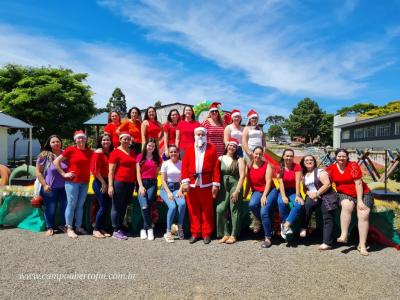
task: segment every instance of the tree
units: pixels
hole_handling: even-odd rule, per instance
[[[377,108],[378,107],[370,103],[360,103],[352,106],[340,108],[335,114],[343,116],[349,113],[351,113],[362,114],[375,108]]]
[[[308,140],[312,143],[316,137],[320,134],[320,128],[323,117],[325,112],[321,110],[317,103],[309,98],[306,98],[299,102],[296,108],[294,108],[291,114],[288,119],[284,122],[283,126],[288,132],[291,137],[296,136],[300,136],[310,139]]]
[[[270,124],[271,125],[282,125],[285,120],[286,119],[282,116],[278,115],[274,115],[266,117],[265,122],[266,123]]]
[[[38,139],[42,146],[51,134],[57,134],[64,138],[71,138],[75,129],[82,128],[82,123],[92,116],[95,110],[94,103],[92,99],[92,93],[89,86],[84,84],[87,74],[79,73],[74,73],[70,69],[43,67],[38,68],[30,67],[26,67],[10,64],[0,69],[0,109],[6,113],[33,125],[33,137]]]
[[[162,106],[162,102],[160,101],[156,101],[154,105],[155,108],[158,108]]]
[[[376,117],[385,115],[396,112],[400,112],[400,101],[392,101],[394,102],[390,102],[385,105],[381,107],[375,107],[375,108],[368,111],[361,115],[363,117]]]
[[[324,145],[332,145],[333,141],[333,127],[334,115],[332,114],[324,114],[321,123],[319,133],[320,138],[320,142]]]
[[[270,125],[269,129],[268,130],[267,134],[269,138],[274,138],[274,139],[278,138],[283,134],[283,130],[281,126],[279,125]]]
[[[109,99],[108,103],[106,107],[108,111],[114,110],[120,113],[120,115],[126,115],[127,111],[127,107],[126,100],[124,93],[122,92],[120,88],[115,88],[113,92],[111,97]]]

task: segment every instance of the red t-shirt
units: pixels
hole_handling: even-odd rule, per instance
[[[326,168],[326,170],[330,176],[331,181],[335,183],[337,192],[356,198],[357,196],[354,180],[358,179],[362,179],[363,174],[359,165],[355,162],[348,162],[348,163],[343,173],[340,172],[336,163],[333,164]],[[366,183],[362,182],[363,188],[363,194],[370,192],[370,191]]]
[[[293,169],[287,170],[285,168],[282,179],[284,184],[285,189],[295,189],[296,187],[296,172],[301,172],[302,170],[300,165],[296,163],[293,163],[292,168]],[[276,170],[276,175],[280,175],[280,167],[277,167]]]
[[[183,120],[178,123],[177,130],[179,130],[180,136],[180,142],[179,147],[180,149],[184,149],[194,144],[194,129],[201,126],[199,122],[192,120],[191,122],[185,121],[187,120]]]
[[[165,132],[168,136],[168,145],[164,145],[166,146],[171,145],[175,145],[176,139],[176,135],[177,125],[172,125],[171,123],[167,122],[168,123],[164,124],[164,134]]]
[[[146,120],[148,121],[148,125],[146,133],[146,138],[152,138],[156,140],[158,140],[160,132],[162,131],[162,126],[156,121]]]
[[[123,151],[117,148],[111,154],[109,158],[109,164],[116,164],[116,167],[114,176],[114,180],[118,181],[131,183],[136,181],[136,154],[131,150],[129,156]]]
[[[257,169],[256,169],[252,166],[250,167],[249,174],[249,184],[253,192],[256,191],[260,192],[264,192],[265,186],[266,185],[265,176],[268,164],[267,162],[264,162],[262,166]]]
[[[67,179],[65,180],[71,181],[75,183],[88,183],[90,179],[90,167],[92,155],[92,150],[88,149],[81,150],[74,146],[69,146],[63,151],[62,156],[66,158],[68,162],[68,167],[67,172],[73,172],[74,176],[71,180]]]
[[[104,132],[107,132],[111,137],[111,138],[113,145],[115,148],[119,146],[119,137],[115,130],[117,130],[119,126],[117,126],[112,122],[106,125],[104,129]]]
[[[103,178],[107,179],[108,177],[109,166],[108,163],[109,158],[102,152],[100,153],[94,152],[92,157],[90,169],[94,177],[98,174],[100,174]]]

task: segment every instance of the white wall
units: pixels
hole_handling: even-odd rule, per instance
[[[25,139],[20,131],[19,130],[16,134],[10,135],[8,137],[8,157],[11,161],[13,158],[13,143],[16,138],[20,138],[19,139],[16,144],[16,156],[17,160],[22,158],[23,160],[24,156],[28,155],[28,146],[29,138]],[[32,156],[35,160],[40,151],[40,144],[38,140],[33,139],[32,142]]]
[[[7,165],[7,159],[8,155],[7,151],[8,149],[7,136],[7,128],[5,127],[0,127],[0,164]]]
[[[355,122],[356,120],[356,115],[348,116],[344,116],[336,115],[335,117],[334,115],[333,132],[333,147],[334,149],[342,147],[341,146],[340,142],[341,134],[341,128],[336,127],[342,125],[349,123]]]

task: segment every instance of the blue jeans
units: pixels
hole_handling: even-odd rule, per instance
[[[296,199],[295,189],[287,189],[289,190],[285,190],[286,195],[289,199],[293,206],[291,210],[288,204],[290,203],[286,204],[283,202],[281,194],[279,192],[278,199],[278,204],[281,217],[282,221],[283,222],[287,221],[288,223],[293,224],[297,217],[300,213],[302,209],[302,205],[300,203],[296,202],[295,197]]]
[[[150,214],[151,207],[154,202],[155,202],[157,194],[157,179],[142,179],[142,181],[143,185],[146,190],[144,197],[139,194],[138,195],[138,199],[142,214],[143,220],[143,228],[147,230],[152,228],[152,222]]]
[[[39,194],[44,198],[45,208],[44,214],[46,223],[46,228],[48,229],[52,228],[55,229],[54,223],[55,221],[55,215],[57,210],[57,206],[61,204],[61,224],[64,225],[65,223],[65,212],[67,204],[66,192],[64,187],[60,188],[54,188],[49,192],[47,193],[43,191],[42,187]]]
[[[83,207],[86,199],[88,188],[88,183],[83,183],[65,182],[65,189],[67,197],[67,206],[65,212],[66,227],[73,227],[73,221],[75,216],[75,226],[80,228],[82,224],[83,212]]]
[[[96,215],[95,227],[94,229],[98,231],[101,230],[105,230],[104,225],[106,217],[106,215],[111,204],[111,200],[107,192],[103,193],[100,190],[102,185],[100,181],[96,177],[93,181],[92,186],[96,196],[96,199],[99,205],[99,209]]]
[[[186,208],[185,196],[179,197],[177,195],[180,185],[179,183],[168,183],[168,186],[169,190],[173,193],[174,199],[169,201],[167,193],[164,189],[165,188],[161,188],[160,193],[160,195],[164,202],[168,207],[167,220],[167,231],[170,231],[176,212],[177,207],[178,209],[178,225],[183,225]]]
[[[265,237],[271,238],[272,234],[272,220],[271,222],[273,210],[275,206],[277,201],[278,193],[277,189],[272,188],[267,196],[267,201],[265,206],[261,206],[261,201],[262,193],[257,191],[253,191],[249,204],[249,208],[254,215],[261,221],[263,226]]]

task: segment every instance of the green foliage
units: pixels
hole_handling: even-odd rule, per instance
[[[367,112],[378,107],[379,106],[374,105],[370,103],[360,103],[352,106],[346,107],[344,107],[340,109],[335,113],[338,115],[345,116],[346,114],[351,113],[362,114]]]
[[[268,130],[267,134],[269,138],[278,138],[283,134],[283,130],[281,126],[279,125],[270,125],[269,129]]]
[[[296,108],[294,108],[291,114],[288,119],[284,122],[283,126],[288,132],[291,137],[296,136],[301,136],[307,138],[311,143],[319,134],[320,136],[321,125],[323,121],[325,113],[319,106],[316,102],[309,98],[305,98],[299,102]]]
[[[94,103],[91,97],[92,93],[89,86],[84,84],[87,74],[76,73],[75,75],[72,70],[60,68],[41,67],[39,68],[18,66],[9,64],[0,69],[0,108],[3,112],[22,120],[33,125],[33,137],[38,139],[42,146],[50,134],[57,134],[65,138],[71,138],[73,134],[74,130],[82,128],[82,123],[92,116],[95,111]]]
[[[154,105],[155,108],[158,108],[162,106],[162,102],[160,101],[156,101]]]
[[[127,106],[126,99],[124,94],[121,90],[120,88],[115,88],[112,94],[106,107],[108,112],[109,111],[114,110],[120,113],[121,117],[122,116],[126,115],[127,111]]]
[[[332,145],[333,141],[333,127],[334,115],[332,114],[324,114],[321,121],[319,133],[320,139],[321,144],[326,145]]]
[[[387,104],[381,107],[377,107],[362,114],[361,117],[377,117],[386,115],[391,113],[400,112],[400,100],[398,101],[389,102],[388,104]]]

